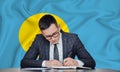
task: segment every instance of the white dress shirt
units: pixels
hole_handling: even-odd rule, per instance
[[[62,62],[63,62],[63,52],[62,41],[62,37],[60,32],[60,37],[58,43],[56,44],[58,49],[59,57],[59,61]],[[50,43],[50,50],[49,54],[50,60],[54,60],[54,44]]]

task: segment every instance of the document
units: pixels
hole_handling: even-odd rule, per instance
[[[59,69],[92,69],[90,67],[86,67],[74,66],[53,66],[48,68]]]
[[[46,67],[43,67],[39,68],[22,68],[22,70],[29,71],[29,70],[32,71],[43,70],[50,70],[51,68]]]
[[[54,66],[50,67],[46,67],[36,68],[24,68],[21,70],[30,70],[34,71],[41,70],[49,70],[53,69],[66,70],[73,69],[71,70],[76,69],[86,69],[84,70],[88,69],[86,70],[92,69],[90,67],[86,67],[74,66]]]

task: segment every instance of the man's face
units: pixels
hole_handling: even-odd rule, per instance
[[[48,28],[44,30],[42,30],[42,33],[47,40],[51,43],[54,44],[58,43],[60,35],[60,30],[59,25],[57,28],[55,24],[50,24],[52,25]]]

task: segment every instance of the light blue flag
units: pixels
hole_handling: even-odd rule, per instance
[[[53,14],[59,17],[64,20],[64,21],[67,25],[71,33],[76,33],[80,36],[79,37],[87,50],[92,56],[95,60],[96,64],[96,68],[105,68],[117,70],[120,70],[120,4],[119,6],[120,0],[51,0],[24,0],[0,0],[0,50],[0,69],[5,68],[19,68],[20,66],[20,62],[23,57],[25,53],[25,52],[22,46],[21,45],[19,38],[19,32],[24,21],[33,15],[43,13],[48,13]],[[30,23],[29,26],[31,26]]]

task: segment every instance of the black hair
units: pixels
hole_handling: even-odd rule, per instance
[[[44,15],[39,21],[39,28],[42,30],[46,30],[44,29],[50,28],[48,27],[52,24],[55,24],[57,27],[57,23],[55,19],[52,15],[48,14],[46,15]]]

